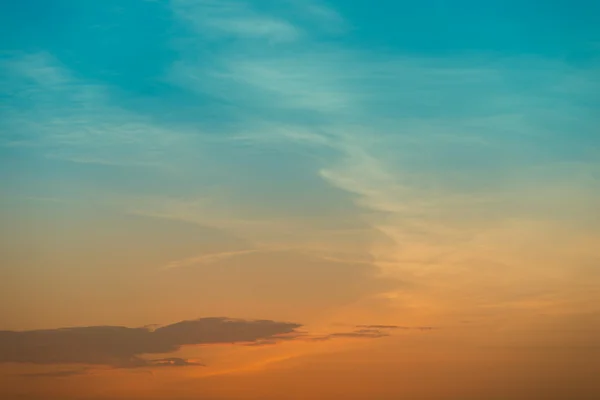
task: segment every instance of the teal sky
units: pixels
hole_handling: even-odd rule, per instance
[[[2,154],[7,193],[11,196],[79,198],[92,189],[108,195],[198,197],[245,198],[246,207],[298,215],[334,212],[342,200],[317,173],[350,156],[344,146],[358,146],[386,168],[443,180],[435,185],[498,185],[516,169],[570,163],[592,163],[597,159],[598,51],[600,32],[593,18],[600,10],[596,2],[454,2],[434,1],[414,3],[392,2],[373,7],[371,2],[356,1],[325,4],[311,2],[121,1],[86,2],[66,1],[27,1],[2,3],[2,76],[4,91]],[[467,174],[471,183],[457,176]]]
[[[600,329],[599,285],[600,212],[600,1],[454,1],[186,0],[0,1],[0,234],[2,238],[0,291],[1,330],[48,329],[72,326],[164,324],[204,316],[266,318],[326,326],[337,323],[451,325],[460,320],[479,321],[482,326],[501,326],[527,339],[551,324],[573,324],[582,328],[571,336],[548,337],[551,346],[598,345],[591,332]],[[489,346],[506,342],[492,335]]]

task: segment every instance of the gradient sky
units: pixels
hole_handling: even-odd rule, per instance
[[[241,0],[0,0],[0,397],[18,400],[191,400],[346,400],[591,400],[600,398],[600,114],[600,3],[596,1],[491,1]]]

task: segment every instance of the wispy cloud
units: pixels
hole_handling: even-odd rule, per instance
[[[324,2],[318,1],[313,2],[309,1],[299,1],[295,0],[291,2],[300,8],[312,19],[316,21],[320,24],[321,28],[327,31],[331,31],[333,33],[343,33],[348,27],[349,23],[339,12]]]
[[[165,155],[189,140],[189,134],[162,127],[150,118],[127,110],[115,104],[110,87],[80,79],[50,53],[40,53],[16,55],[0,63],[1,74],[6,81],[7,89],[13,93],[10,104],[3,110],[3,121],[0,127],[7,132],[0,143],[4,146],[23,146],[41,150],[46,156],[81,163],[116,165],[165,166]]]
[[[250,249],[248,250],[243,250],[224,252],[215,253],[202,255],[174,261],[171,262],[164,267],[165,269],[178,268],[190,266],[195,266],[209,264],[236,256],[250,254],[262,251],[257,249]]]
[[[290,252],[305,256],[312,257],[334,263],[349,264],[369,264],[372,260],[368,258],[362,258],[348,256],[320,251],[316,249],[304,248],[301,243],[296,246],[282,247],[263,247],[252,249],[237,250],[213,253],[208,253],[169,262],[169,263],[162,268],[166,270],[177,268],[196,266],[202,266],[228,260],[229,259],[258,253],[269,254],[280,254],[283,252]]]
[[[413,329],[420,330],[431,330],[435,328],[426,326],[418,327],[400,326],[396,325],[358,325],[355,327],[368,330],[388,330],[386,329],[395,330],[409,330]]]
[[[48,53],[23,56],[2,65],[20,102],[29,107],[9,107],[1,124],[8,132],[18,125],[19,137],[4,136],[4,145],[42,147],[47,155],[82,162],[113,164],[176,164],[193,177],[185,184],[200,186],[209,181],[237,185],[245,179],[230,179],[244,167],[232,161],[257,149],[273,148],[310,155],[314,165],[304,171],[354,200],[354,212],[364,223],[369,234],[361,237],[367,255],[384,275],[414,281],[425,297],[450,296],[449,291],[437,296],[434,292],[461,286],[475,304],[485,304],[492,300],[486,296],[511,297],[506,292],[485,290],[498,283],[510,287],[518,280],[516,271],[524,269],[532,283],[536,277],[548,287],[558,287],[567,270],[565,252],[576,252],[575,240],[564,237],[569,224],[591,224],[588,217],[599,196],[594,184],[598,171],[597,117],[594,112],[600,83],[596,77],[597,66],[578,66],[541,57],[502,58],[485,54],[459,54],[443,57],[406,55],[397,50],[382,52],[336,42],[320,43],[313,39],[312,20],[326,34],[326,25],[345,25],[341,14],[321,3],[286,1],[285,5],[259,8],[242,1],[176,0],[170,3],[176,21],[186,32],[174,46],[177,55],[164,79],[191,97],[200,109],[206,96],[222,105],[228,118],[237,122],[218,133],[219,151],[207,145],[202,130],[157,124],[154,119],[115,105],[110,88],[81,80]],[[205,189],[201,198],[195,193],[175,198],[166,194],[146,201],[140,196],[130,196],[119,206],[130,212],[220,226],[256,239],[253,244],[306,248],[330,238],[314,226],[283,218],[246,218],[252,213],[232,203],[214,201],[212,189]],[[255,250],[239,250],[172,261],[169,268],[210,263],[238,256],[254,254]],[[417,292],[381,294],[400,301],[419,302]],[[545,240],[557,245],[538,256]],[[206,45],[207,38],[220,41],[217,51]],[[241,202],[229,192],[221,197]],[[270,178],[284,182],[276,170]],[[592,255],[577,253],[589,263]],[[553,265],[552,271],[532,266]],[[523,289],[523,298],[535,293]],[[289,10],[303,10],[292,17]]]
[[[172,0],[171,5],[173,13],[196,32],[214,40],[233,39],[244,42],[249,45],[256,45],[256,41],[273,45],[286,44],[313,39],[316,32],[323,34],[339,34],[347,30],[347,23],[337,11],[322,2],[316,1],[304,1],[288,0],[271,4],[267,7],[260,7],[251,1],[235,0],[218,1],[214,0]]]
[[[586,146],[598,147],[593,131],[598,119],[590,113],[589,87],[574,83],[582,80],[596,87],[589,70],[542,58],[504,59],[475,54],[439,58],[376,53],[333,46],[312,46],[307,42],[298,43],[293,57],[276,53],[223,49],[210,66],[200,65],[184,54],[170,72],[174,81],[198,93],[208,93],[239,105],[241,109],[255,112],[245,131],[231,139],[259,146],[304,147],[307,153],[321,151],[328,155],[320,159],[319,176],[331,185],[353,196],[356,205],[373,230],[387,239],[371,243],[370,252],[384,274],[412,279],[424,285],[443,279],[461,264],[480,285],[495,284],[477,270],[472,260],[474,254],[481,255],[480,263],[494,265],[493,254],[504,251],[490,237],[502,240],[510,220],[516,216],[549,221],[564,210],[548,196],[522,197],[527,184],[543,177],[540,167],[560,169],[566,158],[559,145],[566,132],[557,127],[572,123],[570,115],[580,115],[578,136],[583,142],[571,146],[580,154]],[[563,185],[567,181],[554,174],[546,185]],[[507,263],[515,268],[522,264],[516,256]],[[539,204],[547,204],[546,212],[540,213]],[[578,188],[584,188],[587,181],[577,181]],[[577,194],[568,201],[579,202]],[[482,254],[482,242],[489,253]]]
[[[307,336],[305,340],[312,341],[325,341],[333,339],[341,339],[345,338],[350,339],[373,339],[387,337],[392,335],[395,330],[404,330],[427,331],[435,329],[434,327],[424,326],[413,327],[390,325],[357,325],[355,330],[348,332],[336,332],[318,336],[320,335]]]
[[[228,36],[243,40],[254,39],[262,39],[273,43],[295,41],[302,33],[300,29],[284,19],[258,12],[251,7],[248,3],[237,1],[193,0],[174,0],[171,4],[174,12],[181,20],[185,21],[194,29],[203,34],[213,34],[218,38],[222,36]]]

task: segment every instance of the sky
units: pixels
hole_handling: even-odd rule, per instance
[[[230,0],[0,0],[0,397],[21,400],[295,400],[481,400],[591,400],[600,398],[600,115],[600,2],[588,0],[502,1]]]

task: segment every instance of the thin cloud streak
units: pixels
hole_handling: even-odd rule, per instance
[[[255,11],[247,3],[235,1],[220,1],[204,0],[200,1],[190,0],[172,0],[171,6],[174,13],[180,18],[201,34],[213,33],[215,39],[230,36],[243,39],[263,39],[273,43],[287,42],[294,41],[303,34],[297,27],[285,20],[272,16],[265,15]]]
[[[210,264],[215,262],[224,260],[241,255],[250,254],[260,252],[266,250],[251,249],[249,250],[243,250],[224,252],[208,254],[188,258],[180,260],[173,261],[166,265],[163,269],[169,269],[193,266],[203,265]]]

